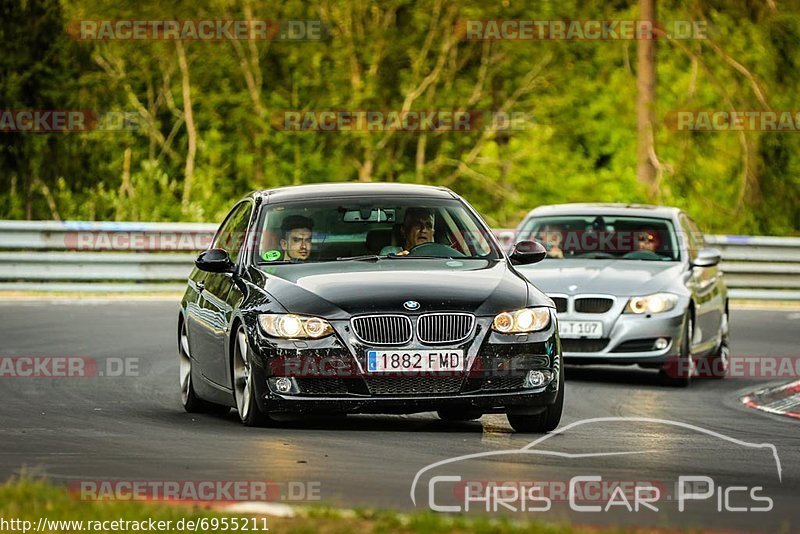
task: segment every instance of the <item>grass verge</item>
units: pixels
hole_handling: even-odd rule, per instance
[[[220,525],[224,519],[243,521],[245,517],[253,517],[185,503],[176,504],[134,501],[81,501],[63,488],[39,479],[24,478],[9,480],[0,486],[0,532],[21,532],[26,521],[30,532],[35,530],[41,518],[47,518],[50,526],[37,531],[54,533],[148,531],[143,528],[134,529],[129,523],[126,530],[112,527],[111,521],[170,521],[171,528],[167,530],[148,530],[152,532],[224,532],[223,527],[213,528],[214,520]],[[566,534],[576,532],[625,532],[625,530],[590,527],[583,529],[566,525],[555,525],[536,522],[521,522],[503,518],[438,514],[431,512],[400,513],[392,511],[369,509],[344,510],[319,506],[294,508],[294,517],[258,516],[256,531],[250,522],[248,532],[263,532],[264,526],[271,532],[332,534],[357,532],[381,534],[386,533],[533,533]],[[187,521],[205,521],[206,528],[187,528]],[[86,528],[89,521],[99,525],[107,521],[105,529]],[[82,521],[82,524],[64,525],[65,521]],[[184,528],[175,528],[182,519]],[[61,521],[60,529],[51,523]],[[13,529],[12,519],[18,521]]]

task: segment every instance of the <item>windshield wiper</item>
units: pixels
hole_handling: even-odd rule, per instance
[[[313,261],[306,261],[298,260],[292,259],[294,260],[287,260],[265,261],[259,261],[258,264],[261,265],[278,265],[295,264],[299,264],[316,263]]]
[[[373,254],[371,255],[363,255],[347,257],[337,257],[335,261],[376,261],[380,259],[384,259],[388,256],[382,256]]]
[[[376,255],[365,255],[346,257],[337,257],[335,261],[375,261],[383,259],[429,259],[448,260],[481,259],[485,258],[466,257],[468,256],[461,257],[441,256],[416,255],[412,256],[408,255],[391,254],[385,255]]]

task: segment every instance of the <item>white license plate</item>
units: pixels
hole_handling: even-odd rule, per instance
[[[562,338],[601,338],[603,335],[603,323],[600,321],[559,321],[559,333]]]
[[[465,367],[465,358],[463,350],[420,350],[413,349],[397,351],[367,350],[367,372],[401,372],[406,371],[410,372],[443,371],[463,371]]]

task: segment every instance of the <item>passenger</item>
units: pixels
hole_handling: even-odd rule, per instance
[[[642,230],[637,233],[637,251],[643,251],[656,252],[658,247],[657,236],[655,232],[650,230]]]
[[[547,257],[563,259],[564,255],[563,251],[561,248],[562,238],[562,234],[560,230],[552,226],[546,225],[541,232],[544,242],[545,249],[547,250]]]
[[[285,218],[281,225],[281,229],[283,237],[280,242],[281,249],[283,250],[283,260],[298,261],[307,261],[310,256],[312,248],[312,236],[313,222],[310,218],[299,215],[292,215]]]

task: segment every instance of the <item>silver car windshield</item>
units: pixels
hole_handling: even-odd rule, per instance
[[[621,259],[645,261],[676,261],[680,259],[679,243],[672,223],[669,219],[626,216],[596,215],[568,215],[564,216],[542,217],[530,218],[522,227],[518,240],[537,240],[547,248],[549,258],[562,259],[576,258],[587,259]]]
[[[257,261],[264,263],[291,262],[325,262],[329,261],[420,258],[497,259],[503,256],[493,242],[489,229],[458,200],[376,198],[277,203],[265,206],[262,211],[258,228]]]

